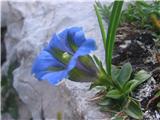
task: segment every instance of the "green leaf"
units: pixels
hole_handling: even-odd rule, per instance
[[[107,106],[112,104],[112,99],[105,99],[101,100],[98,104],[98,105],[103,106]]]
[[[106,71],[103,66],[102,62],[98,59],[98,56],[97,58],[94,54],[92,60],[93,58],[93,60],[100,72],[106,73]]]
[[[133,79],[129,81],[125,84],[124,83],[123,90],[125,92],[131,93],[129,92],[131,92],[139,85],[149,78],[151,75],[146,72],[147,71],[142,70],[138,72],[135,74],[135,75],[134,79]]]
[[[10,91],[12,91],[12,92],[8,92],[8,96],[6,98],[4,102],[3,110],[0,112],[5,113],[9,113],[13,118],[17,120],[19,116],[18,110],[18,106],[17,99],[18,98],[14,90],[15,89],[10,88]]]
[[[117,80],[118,77],[120,73],[120,68],[116,66],[112,65],[112,72],[111,73],[112,79]]]
[[[112,80],[114,87],[120,90],[122,90],[122,87],[118,81],[117,83],[117,79],[120,73],[120,68],[116,66],[112,65],[112,73],[111,71]]]
[[[113,108],[111,108],[107,106],[108,107],[104,106],[101,106],[100,109],[100,111],[105,112],[109,112],[114,113],[118,111],[114,111]]]
[[[100,108],[101,106],[100,110],[104,112],[111,112],[115,113],[119,112],[122,108],[120,104],[122,104],[120,102],[115,99],[105,98],[106,99],[107,99],[106,103],[103,103],[107,105],[101,105]],[[108,105],[107,103],[108,100]]]
[[[148,4],[146,1],[134,1],[136,2],[132,2],[126,6],[128,6],[128,7],[122,11],[122,14],[120,20],[120,24],[127,23],[125,22],[130,23],[132,23],[136,25],[137,25],[143,29],[147,29],[146,28],[150,30],[154,30],[152,31],[159,32],[159,29],[158,29],[155,31],[155,29],[154,23],[151,23],[151,19],[150,18],[151,14],[156,14],[154,15],[160,16],[160,3],[159,1],[155,1],[151,3]],[[110,20],[110,16],[111,12],[108,6],[109,5],[101,5],[99,2],[97,5],[99,9],[100,13],[101,14],[103,19],[108,23],[108,20],[105,19],[109,17]]]
[[[106,46],[105,49],[106,47],[105,51],[106,55],[105,56],[106,62],[106,66],[108,74],[111,75],[111,71],[112,57],[112,53],[114,45],[115,38],[116,34],[116,32],[119,22],[121,15],[121,11],[123,3],[123,1],[115,1],[113,7],[110,20],[109,25],[108,31],[107,38],[105,46]]]
[[[126,115],[127,113],[130,117],[140,120],[138,119],[143,119],[143,115],[140,104],[137,100],[133,100],[133,98],[125,109],[124,111],[126,112]]]
[[[97,80],[94,81],[91,85],[90,89],[94,88],[92,87],[101,86],[105,86],[109,87],[110,86],[114,86],[112,85],[113,83],[111,76],[109,76],[103,66],[102,62],[94,55],[93,56],[93,60],[96,65],[98,69],[98,75]]]
[[[120,91],[116,90],[112,90],[108,91],[108,92],[106,96],[107,97],[115,99],[119,99],[122,95],[122,93]]]
[[[151,75],[146,72],[147,71],[142,70],[140,71],[136,74],[135,75],[134,79],[129,81],[126,85],[125,83],[124,90],[124,91],[129,90],[128,92],[131,92],[139,85],[149,78]]]
[[[97,86],[107,86],[107,87],[111,86],[112,83],[111,82],[110,78],[105,75],[106,74],[100,73],[98,76],[97,80],[96,80],[91,84],[90,89],[91,89]]]
[[[8,84],[8,78],[6,76],[2,75],[1,78],[1,87],[7,86]]]
[[[126,63],[126,65],[125,63],[120,71],[119,75],[117,79],[119,83],[123,86],[130,78],[132,71],[132,67],[130,63]]]
[[[133,91],[137,86],[138,85],[138,81],[133,79],[133,80],[128,81],[127,84],[124,85],[124,87],[123,91],[127,93],[128,92],[129,93]]]
[[[146,8],[150,8],[151,6],[151,5],[144,1],[143,2],[142,0],[140,4]],[[139,1],[139,2],[140,2],[141,1]]]
[[[111,11],[113,6],[112,2],[110,5],[106,4],[108,5],[103,4],[103,6],[100,2],[96,2],[96,4],[98,8],[100,15],[101,13],[102,19],[104,19],[106,23],[108,23],[111,13]]]
[[[93,55],[93,58],[94,62],[97,66],[99,69],[99,67],[101,63],[101,62],[98,58],[97,56]]]
[[[158,102],[157,107],[160,108],[160,102]]]
[[[159,95],[160,97],[160,91],[159,91],[154,95],[158,97]]]
[[[127,92],[132,92],[136,87],[149,78],[150,76],[151,75],[147,74],[148,73],[143,70],[140,71],[136,74],[135,75],[134,79],[127,82],[129,83],[125,84],[125,88],[125,89],[129,88],[129,91]],[[129,87],[126,88],[127,85]]]
[[[97,5],[94,5],[95,10],[98,21],[100,28],[103,41],[104,48],[106,49],[105,45],[106,43],[106,31],[103,24],[102,19],[100,15],[98,10]]]
[[[13,87],[13,73],[12,75],[13,70],[19,66],[19,65],[18,61],[12,61],[14,62],[10,63],[6,76],[4,76],[3,75],[2,80],[5,80],[5,84],[4,82],[2,88],[1,92],[1,96],[5,98],[5,101],[1,101],[3,102],[3,107],[2,105],[1,111],[2,115],[4,113],[9,113],[14,119],[18,119],[18,110],[17,99],[18,97],[16,92]]]
[[[114,115],[111,119],[114,120],[127,120],[128,116],[126,115],[120,115],[119,112],[118,113]]]
[[[138,84],[144,83],[143,82],[151,77],[151,75],[146,72],[147,71],[141,70],[140,71],[136,73],[134,79],[137,80],[138,80]]]
[[[155,97],[160,97],[160,91],[158,91],[155,95]],[[160,102],[159,103],[158,101],[157,106],[160,110]]]

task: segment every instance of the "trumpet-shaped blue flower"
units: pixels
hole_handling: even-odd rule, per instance
[[[94,40],[85,38],[84,33],[80,27],[74,27],[66,29],[57,35],[58,34],[53,35],[53,37],[50,42],[40,53],[36,58],[33,64],[32,69],[32,73],[35,74],[36,78],[40,80],[48,80],[50,83],[55,84],[59,83],[62,79],[68,77],[68,73],[75,67],[76,67],[78,60],[79,57],[82,56],[88,55],[91,51],[96,50],[96,46]]]

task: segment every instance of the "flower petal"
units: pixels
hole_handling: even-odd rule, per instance
[[[77,32],[82,31],[82,28],[80,27],[73,27],[66,29],[59,33],[58,35],[60,38],[61,39],[66,42],[64,43],[67,44],[67,38],[69,33],[70,36],[74,36]]]
[[[54,34],[47,48],[45,49],[50,50],[55,47],[61,50],[69,53],[72,54],[73,51],[72,50],[69,45],[68,40],[68,35],[75,38],[72,39],[75,39],[74,42],[78,47],[82,44],[82,41],[83,43],[85,39],[84,34],[84,32],[82,32],[82,28],[80,27],[72,27],[67,29],[66,29],[59,33],[58,35]]]
[[[87,55],[88,54],[92,51],[97,49],[96,46],[95,41],[92,39],[87,39],[79,48],[76,52],[75,55],[80,56]]]
[[[54,34],[50,42],[49,43],[49,44],[45,49],[48,51],[52,50],[53,48],[57,48],[65,52],[69,52],[70,54],[71,51],[67,45],[67,43],[65,39],[61,39],[58,35]]]
[[[73,27],[66,29],[57,35],[58,34],[54,34],[51,41],[49,42],[48,46],[44,48],[35,60],[32,67],[32,71],[39,80],[47,80],[51,83],[53,84],[57,84],[59,82],[64,78],[67,77],[69,72],[76,66],[78,59],[79,56],[83,56],[89,54],[92,50],[96,50],[96,46],[94,40],[90,39],[86,39],[83,32],[81,27]],[[68,63],[68,60],[67,62],[67,66],[61,62],[61,60],[64,61],[63,54],[63,52],[68,54],[73,55]],[[59,52],[59,53],[56,51],[57,49]]]
[[[63,70],[61,71],[56,72],[52,72],[45,74],[42,78],[43,80],[47,80],[52,84],[56,85],[58,83],[62,80],[63,80],[63,78],[67,77],[68,73],[68,71],[67,70]]]
[[[79,56],[83,56],[89,54],[91,51],[96,50],[96,46],[94,40],[90,39],[87,39],[76,52],[70,61],[68,66],[68,70],[72,70],[76,65],[77,60]]]
[[[42,50],[38,56],[35,60],[32,67],[32,73],[34,73],[38,79],[42,79],[40,78],[45,74],[46,74],[48,67],[54,66],[58,67],[59,66],[65,66],[61,63],[50,54],[49,52]]]
[[[69,45],[72,43],[75,44],[72,46],[80,47],[76,44],[75,40],[76,41],[75,39],[74,41],[74,35],[75,37],[76,33],[82,31],[82,28],[80,27],[73,27],[69,28],[65,30],[59,34],[59,37],[64,40],[63,43],[65,40],[65,44],[68,49],[69,47],[69,51],[66,51],[72,54],[75,52],[71,46],[73,45]]]
[[[82,31],[82,27],[70,27],[72,28],[68,28],[68,34],[72,35],[72,36],[76,35],[74,34],[80,31]]]
[[[74,37],[73,40],[74,38],[74,42],[78,48],[79,47],[83,44],[84,41],[85,43],[85,39],[84,32],[82,31],[78,31],[80,32],[75,33]]]

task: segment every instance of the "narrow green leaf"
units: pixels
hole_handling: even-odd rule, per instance
[[[94,54],[93,56],[93,60],[100,72],[104,72],[102,73],[107,74],[106,70],[104,68],[102,63],[98,58],[98,56],[97,58]]]
[[[115,38],[116,34],[116,30],[118,26],[121,15],[121,11],[123,3],[123,1],[115,1],[113,7],[110,19],[108,31],[107,38],[105,46],[106,46],[105,49],[106,47],[105,51],[106,55],[105,54],[106,62],[106,67],[109,74],[110,75],[111,75],[111,71],[112,57],[112,52],[114,45]]]
[[[99,57],[97,57],[94,55],[93,54],[93,59],[95,63],[97,66],[98,68],[100,65],[100,60],[97,58]]]
[[[110,84],[108,85],[114,86],[114,87],[119,89],[120,91],[121,89],[121,88],[120,84],[107,73],[106,69],[104,69],[102,62],[95,56],[93,54],[93,56],[95,63],[95,65],[96,63],[99,70],[99,72],[104,74],[105,76],[105,78],[104,78],[108,84],[109,82]],[[113,69],[113,75],[111,75],[115,77],[114,74],[116,71],[117,70]],[[99,78],[101,78],[100,75]],[[115,70],[115,71],[114,72],[114,70]],[[104,82],[105,82],[105,81],[104,80]],[[95,85],[95,84],[94,83],[94,85]]]
[[[105,45],[106,43],[106,32],[103,24],[102,19],[99,13],[98,9],[96,5],[94,5],[94,6],[96,13],[96,14],[100,28],[103,41],[104,48],[106,49]]]
[[[129,79],[131,75],[132,71],[132,67],[130,63],[126,63],[126,65],[125,63],[120,71],[119,75],[117,79],[119,83],[123,86]]]

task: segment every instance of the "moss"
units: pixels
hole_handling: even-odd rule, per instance
[[[4,113],[9,113],[14,119],[18,119],[19,114],[18,113],[18,105],[17,100],[18,102],[18,96],[14,88],[13,87],[13,75],[12,73],[14,69],[18,67],[18,65],[19,65],[17,61],[15,61],[10,64],[6,75],[2,75],[1,86],[1,96],[4,101],[2,103],[2,107],[1,111],[2,115]]]

